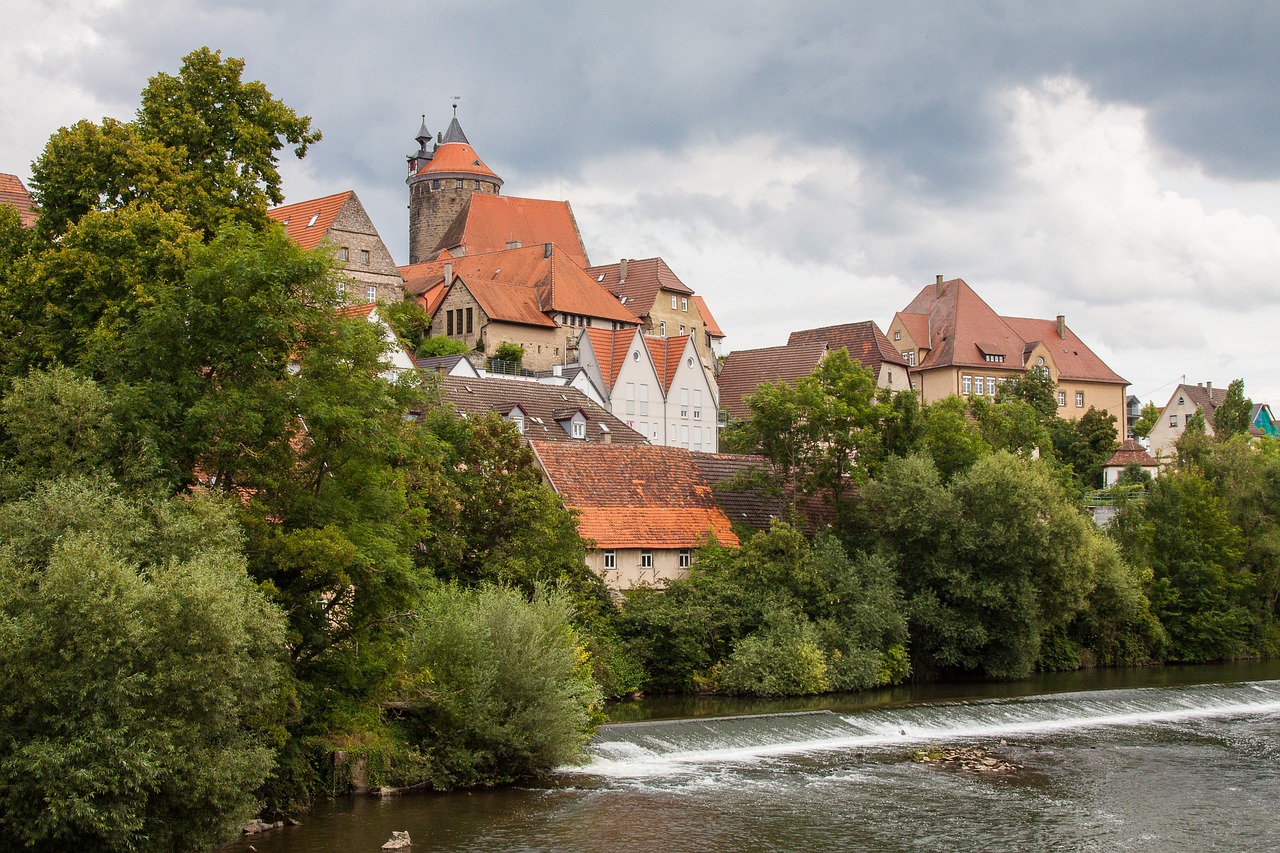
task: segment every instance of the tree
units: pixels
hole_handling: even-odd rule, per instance
[[[1227,440],[1234,436],[1247,434],[1253,407],[1252,401],[1244,396],[1244,384],[1242,379],[1236,379],[1230,383],[1225,397],[1215,410],[1213,423],[1215,436],[1221,440]]]
[[[923,449],[932,459],[942,477],[948,480],[967,469],[993,450],[983,438],[977,426],[966,417],[967,402],[960,397],[953,395],[928,405],[923,409]]]
[[[1132,430],[1135,436],[1142,438],[1146,438],[1159,420],[1160,410],[1154,403],[1149,402],[1142,407],[1140,414],[1140,418],[1133,424]]]
[[[1071,466],[1079,483],[1085,488],[1100,488],[1102,484],[1102,469],[1117,447],[1116,417],[1110,413],[1091,407],[1078,421],[1055,420],[1051,430],[1054,448],[1058,459]]]
[[[1056,387],[1047,369],[1040,367],[1033,367],[1024,374],[1001,384],[995,398],[998,403],[1008,400],[1021,400],[1031,406],[1043,422],[1048,423],[1057,418]]]
[[[256,810],[253,793],[269,772],[283,712],[279,691],[285,620],[246,576],[238,535],[226,506],[209,500],[143,502],[131,499],[110,486],[83,480],[51,481],[29,498],[0,507],[0,665],[0,847],[7,849],[69,849],[117,851],[202,849],[227,838]]]

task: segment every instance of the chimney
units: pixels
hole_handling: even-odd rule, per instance
[[[553,244],[549,242],[544,243],[544,258],[550,258],[552,253],[552,248]]]
[[[941,274],[936,275],[935,288],[935,298],[940,298],[943,290],[943,275]]]
[[[1056,318],[1056,331],[1060,338],[1065,339],[1066,337],[1065,330],[1065,315],[1059,314]]]
[[[602,439],[602,443],[606,445],[612,445],[612,435],[608,432],[604,432],[601,437]]]
[[[620,283],[625,283],[627,272],[628,263],[627,259],[620,259],[619,268]]]
[[[1211,401],[1212,399],[1212,394],[1213,390],[1211,380],[1205,383],[1206,390]]]
[[[453,276],[453,271],[451,262],[446,262],[444,265],[444,282],[447,287],[450,283],[451,284]]]

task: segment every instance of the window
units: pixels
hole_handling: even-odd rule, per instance
[[[473,330],[473,307],[468,307],[465,309],[466,313],[466,333],[470,334]]]
[[[651,550],[642,550],[640,553],[640,568],[645,569],[653,569],[653,555]]]
[[[432,190],[439,190],[441,187],[441,183],[440,179],[434,179],[432,182]]]
[[[377,289],[375,285],[366,285],[366,302],[375,302],[377,298]]]
[[[612,550],[607,550],[603,552],[603,567],[608,570],[616,569],[616,551]]]
[[[688,297],[681,297],[681,311],[688,313]]]
[[[1169,420],[1169,426],[1172,428],[1176,428],[1178,424],[1178,418],[1177,414],[1171,414]]]
[[[987,377],[986,382],[986,395],[994,397],[996,393],[996,377]]]
[[[576,439],[585,439],[586,437],[585,421],[581,420],[574,420],[572,423],[572,436]]]
[[[1065,391],[1057,391],[1057,405],[1060,407],[1064,407],[1066,404]]]
[[[903,360],[907,362],[909,366],[915,366],[916,362],[916,355],[915,351],[904,351],[902,354]]]
[[[689,418],[689,388],[680,388],[680,418]]]
[[[984,361],[996,363],[1003,363],[1005,359],[1005,356],[1000,354],[984,354]]]
[[[659,335],[666,337],[666,325],[665,321],[661,321],[659,325]]]
[[[702,394],[701,389],[695,389],[693,393],[693,418],[699,420],[701,419]]]
[[[625,414],[635,414],[636,407],[635,405],[636,397],[636,392],[635,383],[627,382],[625,389]]]
[[[685,332],[685,327],[682,323],[679,327],[679,334],[684,336]]]
[[[962,392],[965,396],[972,394],[972,377],[968,375],[962,376]]]
[[[363,265],[368,265],[370,262],[370,254],[369,250],[360,250],[360,260]]]
[[[518,409],[514,409],[509,415],[509,419],[515,426],[518,432],[522,434],[525,432],[525,419],[523,413]]]
[[[1075,397],[1075,403],[1076,407],[1084,407],[1084,392],[1076,392]]]
[[[481,190],[481,184],[480,180],[475,180],[474,183],[474,190],[478,191]]]
[[[674,310],[677,308],[677,301],[678,297],[674,294],[670,297],[671,301],[671,309]]]
[[[639,414],[644,415],[649,415],[649,393],[647,383],[642,383],[639,387]]]
[[[458,189],[462,189],[463,187],[463,180],[461,179],[457,179],[456,182],[455,188]]]
[[[901,331],[895,331],[894,334],[894,340],[897,341],[901,340]]]
[[[339,260],[340,260],[345,262],[349,260],[349,248],[344,246],[339,248],[338,254]]]
[[[687,449],[689,446],[689,425],[681,425],[681,435],[680,446]]]
[[[683,569],[689,568],[691,564],[691,553],[690,549],[682,549],[679,553],[679,567]]]
[[[447,336],[454,336],[454,315],[451,310],[446,312],[446,321],[447,328],[446,332]]]

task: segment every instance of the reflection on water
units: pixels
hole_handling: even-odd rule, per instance
[[[1249,682],[1191,687],[1185,671],[1152,671],[1119,689],[1089,692],[1063,682],[1017,698],[972,698],[977,689],[964,687],[965,700],[871,707],[836,703],[834,710],[734,718],[630,723],[602,728],[587,766],[564,770],[546,786],[437,796],[341,800],[302,818],[305,826],[284,829],[227,847],[236,851],[374,851],[396,830],[410,830],[417,849],[455,851],[505,850],[752,851],[829,850],[906,851],[1069,850],[1280,850],[1280,684],[1275,667],[1198,672],[1225,680],[1244,673]],[[912,752],[924,746],[975,743],[1023,769],[998,775],[955,771],[912,760]]]

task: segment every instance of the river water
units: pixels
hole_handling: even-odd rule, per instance
[[[1159,669],[1051,677],[1014,685],[934,686],[946,699],[842,697],[823,697],[826,705],[730,716],[640,720],[601,727],[584,766],[563,768],[545,785],[445,795],[342,799],[302,817],[303,826],[280,829],[223,848],[227,851],[375,851],[396,830],[408,830],[418,851],[792,851],[994,851],[1017,850],[1247,851],[1280,849],[1280,666],[1268,665]],[[972,745],[1017,769],[975,773],[916,760],[922,750]],[[632,707],[621,714],[640,718],[648,713]],[[1105,689],[1084,689],[1092,678]]]

